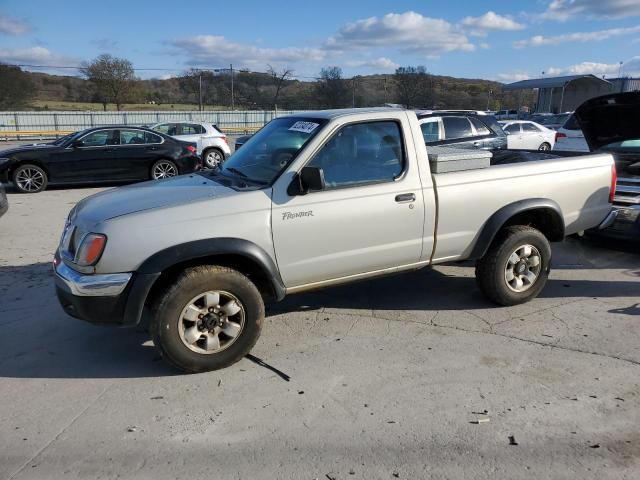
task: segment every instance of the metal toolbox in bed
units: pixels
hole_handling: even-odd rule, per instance
[[[492,156],[491,152],[485,150],[475,149],[464,149],[452,147],[434,146],[427,146],[428,157],[432,173],[444,173],[485,168],[489,167]]]

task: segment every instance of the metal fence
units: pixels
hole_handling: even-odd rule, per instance
[[[76,131],[96,126],[120,125],[149,126],[159,122],[184,121],[203,122],[215,124],[224,132],[240,134],[253,132],[275,117],[295,113],[295,111],[278,111],[132,111],[110,112],[80,112],[58,111],[36,112],[23,111],[9,112],[0,112],[0,139],[15,138],[50,138],[69,132]]]

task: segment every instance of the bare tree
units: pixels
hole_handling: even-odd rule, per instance
[[[316,90],[316,97],[321,106],[329,108],[337,108],[346,106],[349,103],[351,90],[349,86],[342,77],[342,68],[334,66],[321,69],[320,78],[317,83]]]
[[[108,102],[116,104],[117,110],[121,110],[123,104],[129,102],[133,102],[138,94],[137,87],[137,82],[132,64],[129,60],[114,57],[108,54],[102,54],[89,63],[85,63],[81,69],[81,71],[86,78],[96,85],[97,92],[105,109]]]
[[[414,67],[411,66],[407,67],[401,67],[397,69],[394,75],[394,79],[396,84],[398,102],[406,108],[419,107],[426,107],[431,97],[430,92],[431,86],[430,81],[430,77],[424,66],[420,66]]]
[[[281,89],[283,85],[287,80],[291,80],[293,76],[293,70],[289,68],[285,67],[281,70],[277,71],[270,65],[268,65],[268,73],[274,80],[276,88],[273,101],[274,110],[278,111],[278,99]]]

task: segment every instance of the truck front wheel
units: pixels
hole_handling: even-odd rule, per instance
[[[551,248],[548,240],[541,232],[534,228],[527,226],[511,226],[502,230],[495,238],[486,254],[477,262],[475,272],[477,284],[484,295],[497,304],[508,306],[524,303],[536,297],[543,288],[549,275],[551,255]]]
[[[158,295],[153,311],[150,329],[155,346],[168,363],[186,372],[193,373],[215,370],[232,365],[248,353],[258,340],[264,318],[264,303],[258,290],[248,278],[237,271],[225,267],[213,266],[198,266],[186,270],[165,290]]]

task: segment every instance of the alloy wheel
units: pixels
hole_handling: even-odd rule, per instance
[[[167,178],[176,176],[178,174],[177,169],[173,163],[169,162],[159,162],[154,166],[152,174],[154,179],[158,180],[159,179]]]
[[[196,353],[205,354],[214,354],[226,349],[238,339],[245,325],[245,309],[237,297],[227,291],[207,291],[193,298],[183,310],[178,320],[178,330],[180,338],[185,346]]]
[[[537,248],[528,244],[517,247],[509,257],[505,266],[504,277],[508,287],[513,291],[520,293],[526,291],[534,285],[540,274],[542,262],[540,254]]]
[[[43,186],[45,181],[44,176],[40,170],[33,168],[24,168],[17,174],[15,180],[21,190],[31,192],[35,192],[40,190]]]
[[[215,150],[211,150],[206,153],[205,161],[206,165],[210,168],[215,168],[219,166],[222,162],[222,156],[219,151]]]

